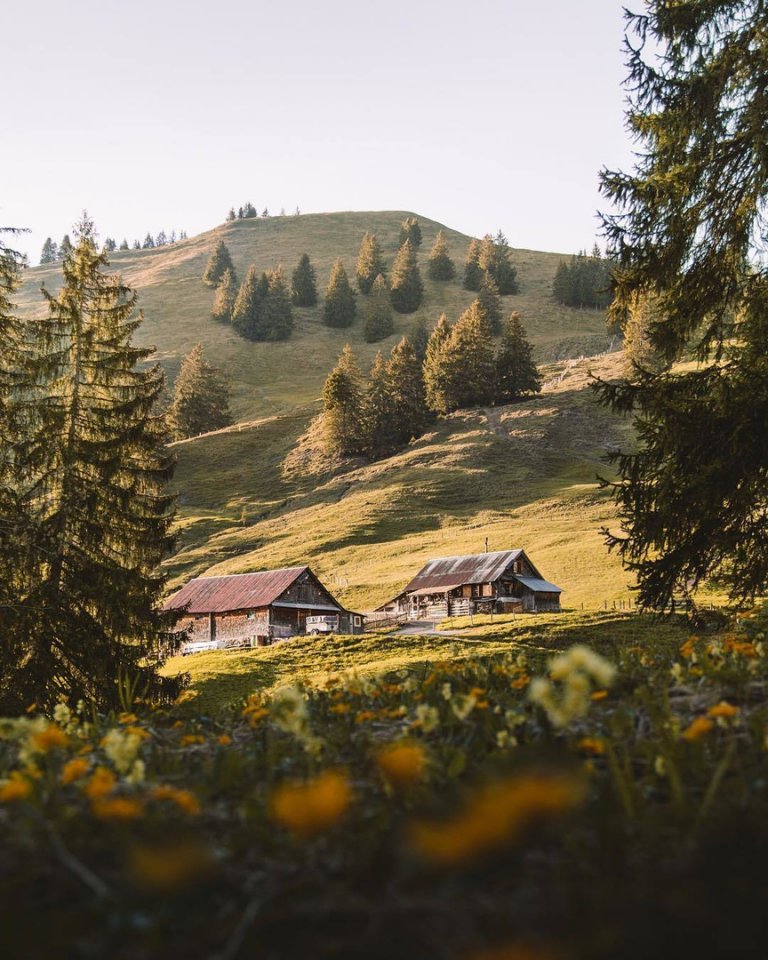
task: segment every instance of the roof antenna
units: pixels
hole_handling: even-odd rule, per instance
[[[485,537],[485,551],[487,554],[488,550],[488,537]]]

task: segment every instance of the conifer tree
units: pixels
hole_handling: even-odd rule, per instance
[[[390,300],[393,307],[397,312],[405,314],[415,312],[421,304],[423,296],[423,287],[415,251],[410,239],[406,239],[397,254],[393,263],[390,282]]]
[[[154,239],[148,231],[142,244],[142,249],[155,249],[155,243]]]
[[[527,338],[519,313],[515,311],[510,314],[505,326],[496,360],[496,403],[508,403],[528,394],[541,392],[541,379],[532,355],[532,348]]]
[[[410,241],[412,249],[416,251],[422,242],[422,232],[417,218],[413,217],[408,217],[401,224],[399,239],[399,246],[402,247],[406,240]]]
[[[226,222],[230,222],[234,221],[237,217],[235,211],[233,207],[231,207],[228,212],[226,216]]]
[[[58,260],[65,260],[71,253],[73,249],[69,234],[65,234],[62,239],[61,243],[58,248]]]
[[[422,316],[413,325],[408,335],[408,337],[420,362],[423,363],[426,353],[427,346],[429,339],[429,333],[426,322]]]
[[[423,433],[429,419],[429,414],[426,404],[423,372],[422,365],[407,337],[403,337],[392,350],[387,366],[392,421],[395,442],[399,446],[409,442]]]
[[[105,252],[109,253],[113,252],[117,249],[117,245],[114,239],[110,237],[107,237],[104,242],[103,248]]]
[[[219,239],[216,244],[207,262],[203,275],[203,282],[212,287],[218,286],[227,270],[231,272],[233,278],[237,283],[237,275],[230,256],[229,250],[223,240]]]
[[[652,294],[640,294],[635,297],[630,305],[623,332],[623,347],[626,360],[625,375],[632,378],[640,370],[656,375],[669,368],[669,364],[654,345],[653,338],[656,327],[664,322],[664,317],[658,298]]]
[[[129,245],[127,240],[125,237],[121,242],[119,246],[119,251],[124,251],[129,249]]]
[[[229,389],[222,372],[203,359],[203,344],[199,343],[183,359],[175,382],[172,400],[169,411],[169,420],[175,439],[192,437],[228,426],[233,422],[229,407]]]
[[[370,343],[379,341],[391,335],[394,330],[393,314],[390,299],[389,289],[385,277],[380,273],[376,278],[371,291],[371,296],[365,306],[365,316],[363,330],[364,339]]]
[[[567,264],[564,260],[560,260],[556,271],[552,290],[554,298],[559,302],[565,304],[569,304],[571,297],[571,275]]]
[[[427,342],[423,364],[423,373],[425,389],[425,398],[428,409],[437,413],[447,413],[449,409],[446,388],[450,379],[450,373],[445,352],[446,345],[451,335],[451,328],[444,313],[439,319]]]
[[[361,372],[350,346],[346,344],[336,365],[326,380],[322,391],[324,444],[327,452],[337,455],[352,455],[362,452],[364,448],[363,405],[364,392]]]
[[[511,261],[511,252],[507,239],[500,230],[494,238],[488,234],[484,238],[480,246],[479,257],[479,267],[491,276],[497,285],[499,294],[503,296],[518,293],[517,271]]]
[[[447,412],[462,408],[487,404],[493,400],[495,377],[495,360],[490,326],[475,301],[461,316],[453,328],[451,334],[442,351],[444,372],[443,390]]]
[[[364,396],[362,407],[361,425],[362,445],[365,453],[372,459],[378,459],[392,453],[396,447],[395,428],[388,366],[379,351],[370,372],[368,386]]]
[[[449,254],[447,244],[442,229],[438,234],[434,244],[429,254],[427,274],[430,279],[438,281],[448,281],[453,279],[456,274],[455,265]]]
[[[228,324],[232,322],[232,317],[234,306],[238,291],[237,285],[231,271],[227,268],[217,289],[212,309],[212,319],[217,322]]]
[[[266,273],[259,275],[255,266],[251,265],[240,288],[232,310],[232,324],[239,334],[249,340],[258,340],[263,320],[264,304],[267,296],[269,285]]]
[[[140,241],[138,239],[134,240],[132,249],[135,250],[139,250],[141,249],[141,245]]]
[[[43,245],[40,258],[40,264],[42,265],[52,263],[58,261],[58,249],[56,244],[51,237],[47,237]]]
[[[359,289],[365,295],[369,295],[377,276],[385,274],[385,265],[379,244],[375,234],[366,232],[360,246],[356,266],[356,278]]]
[[[272,341],[277,341],[289,338],[293,329],[293,319],[290,292],[281,265],[267,272],[267,288],[263,306],[261,323],[257,331],[257,339]]]
[[[477,301],[478,307],[488,323],[494,336],[500,334],[502,329],[502,304],[497,285],[493,278],[488,272],[483,277]]]
[[[316,305],[318,299],[315,270],[307,253],[303,253],[292,276],[292,294],[293,304],[298,307],[311,307]]]
[[[140,369],[153,351],[132,346],[132,338],[142,319],[134,314],[136,294],[106,272],[107,257],[97,250],[92,223],[85,218],[78,227],[78,244],[63,263],[63,286],[57,297],[45,291],[49,316],[32,321],[25,332],[26,368],[34,373],[23,398],[26,406],[25,437],[15,459],[15,496],[19,507],[18,538],[25,544],[15,576],[16,596],[12,630],[4,630],[0,684],[0,709],[17,712],[32,701],[47,712],[62,698],[73,705],[81,698],[99,709],[119,709],[119,680],[130,676],[144,700],[176,695],[180,683],[157,675],[161,646],[169,653],[179,638],[168,632],[173,621],[159,612],[165,578],[157,570],[173,544],[174,497],[166,491],[174,460],[165,450],[166,431],[155,409],[164,385],[160,366]]]
[[[479,292],[482,281],[483,271],[480,265],[480,242],[476,239],[472,239],[469,245],[464,269],[463,288],[473,292]]]
[[[354,322],[356,315],[356,295],[349,282],[347,274],[340,259],[337,259],[332,266],[326,291],[323,309],[323,318],[326,325],[333,327],[348,327]]]

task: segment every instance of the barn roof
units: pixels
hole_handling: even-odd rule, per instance
[[[191,614],[219,613],[270,606],[303,572],[308,571],[307,565],[268,571],[226,576],[194,578],[164,603],[164,610],[185,609]]]
[[[493,582],[503,574],[511,562],[519,558],[523,553],[523,549],[507,550],[470,555],[436,558],[429,561],[409,584],[404,587],[402,593],[410,593],[428,588],[444,588],[476,583]]]
[[[547,581],[542,579],[526,577],[519,575],[515,575],[514,579],[521,583],[529,589],[535,592],[551,592],[562,593],[562,589],[555,585]]]

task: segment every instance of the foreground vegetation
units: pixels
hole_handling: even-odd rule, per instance
[[[764,610],[717,634],[690,636],[682,624],[626,614],[531,619],[527,625],[490,624],[463,638],[327,638],[286,643],[266,651],[229,655],[232,663],[251,664],[248,680],[215,697],[207,687],[205,656],[188,658],[197,697],[170,710],[145,708],[124,683],[125,712],[98,717],[60,707],[52,720],[36,714],[2,722],[0,748],[1,890],[6,909],[0,942],[7,955],[60,956],[63,942],[70,957],[146,957],[167,949],[191,957],[441,957],[486,958],[621,957],[674,956],[754,956],[762,919],[761,851],[768,843],[765,759],[768,614]]]

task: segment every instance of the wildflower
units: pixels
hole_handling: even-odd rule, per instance
[[[141,783],[144,781],[146,769],[143,759],[137,758],[134,762],[129,772],[125,778],[125,782],[133,784]]]
[[[680,649],[681,656],[682,656],[686,659],[695,659],[695,645],[698,640],[698,637],[689,637],[682,645]]]
[[[32,783],[18,771],[13,771],[8,778],[0,782],[0,803],[4,803],[15,802],[26,799],[32,792]]]
[[[142,806],[139,800],[128,797],[116,796],[114,797],[105,797],[93,800],[91,807],[93,813],[98,819],[117,822],[126,822],[137,819],[142,814]]]
[[[712,730],[714,726],[714,722],[707,717],[701,716],[695,718],[682,734],[682,738],[688,742],[692,742],[698,739]]]
[[[598,738],[594,738],[584,737],[579,740],[577,744],[578,749],[583,752],[595,755],[601,755],[605,753],[605,744],[603,740]]]
[[[65,763],[62,769],[60,777],[61,783],[65,785],[70,784],[83,778],[88,772],[90,765],[88,761],[83,757],[76,757]]]
[[[375,718],[376,714],[372,711],[360,711],[355,717],[355,723],[361,724],[369,722]]]
[[[419,728],[425,733],[430,733],[438,727],[439,723],[439,714],[436,708],[425,704],[419,704],[415,710],[415,718],[410,726]]]
[[[351,709],[348,703],[339,703],[330,707],[330,712],[340,715],[348,713]]]
[[[666,762],[664,757],[660,755],[657,755],[654,762],[654,770],[657,776],[662,777],[666,776],[667,770]]]
[[[297,836],[307,838],[332,827],[343,817],[351,801],[351,789],[347,776],[340,772],[328,770],[306,783],[286,783],[278,787],[273,793],[271,806],[273,818]]]
[[[111,760],[118,772],[125,774],[131,769],[137,757],[143,738],[143,732],[141,736],[135,733],[117,728],[112,728],[102,739],[101,744],[107,757]]]
[[[181,737],[179,742],[181,746],[201,745],[205,743],[205,737],[198,734],[186,734]]]
[[[478,700],[472,693],[463,695],[457,695],[451,703],[451,708],[455,716],[461,721],[465,720],[476,706]]]
[[[591,700],[590,687],[593,681],[603,687],[609,686],[615,677],[617,668],[585,646],[578,645],[550,662],[550,679],[536,678],[531,682],[528,692],[529,699],[543,708],[554,727],[565,727],[573,720],[586,715]],[[608,694],[599,689],[597,699]],[[556,688],[554,681],[561,684]]]
[[[232,744],[232,737],[227,734],[222,734],[218,736],[217,741],[220,745],[224,746],[228,746]]]
[[[165,894],[187,888],[210,871],[213,866],[213,859],[210,849],[197,839],[189,839],[160,844],[134,846],[129,855],[129,874],[135,885],[154,893]]]
[[[139,720],[135,713],[127,712],[122,712],[118,718],[120,724],[127,725],[134,724]]]
[[[441,695],[445,701],[450,701],[452,697],[452,688],[451,683],[447,682],[442,684],[441,691]]]
[[[683,675],[683,670],[682,665],[678,662],[673,664],[670,670],[671,677],[676,684],[681,684]]]
[[[55,749],[61,749],[67,746],[69,742],[69,738],[57,723],[48,723],[45,728],[36,733],[34,733],[29,737],[28,746],[33,753],[45,753]]]
[[[271,718],[279,728],[300,738],[307,736],[309,720],[307,703],[303,693],[294,685],[285,685],[277,690],[273,697],[271,713]]]
[[[198,696],[198,692],[190,689],[185,689],[179,694],[174,702],[177,705],[181,705],[194,699]]]
[[[157,785],[152,789],[151,794],[152,798],[161,801],[166,801],[173,804],[186,814],[190,816],[198,816],[201,810],[199,802],[191,791],[174,787],[170,785]]]
[[[591,695],[591,700],[594,702],[598,702],[607,698],[608,696],[608,690],[600,690],[594,691]]]
[[[718,704],[707,709],[707,716],[714,719],[731,719],[739,714],[739,708],[724,701],[722,701]]]
[[[73,720],[72,712],[67,704],[63,702],[58,702],[54,708],[53,713],[54,720],[63,728],[67,728],[72,724]]]
[[[99,800],[108,796],[114,789],[116,785],[117,779],[114,773],[104,766],[97,766],[89,780],[84,787],[85,794],[93,801]]]
[[[550,818],[569,812],[583,803],[586,794],[581,779],[552,774],[528,774],[489,784],[475,794],[461,811],[449,819],[441,822],[420,821],[411,824],[409,838],[412,848],[424,858],[446,866],[454,865],[496,849],[498,845],[516,839],[533,821]]]
[[[518,742],[516,738],[510,734],[508,730],[499,730],[496,735],[496,744],[499,749],[503,749],[509,747],[514,747],[518,745]]]
[[[426,765],[426,755],[424,749],[420,744],[403,742],[391,744],[380,750],[376,757],[376,762],[380,770],[389,781],[398,785],[404,785],[418,781],[422,778]]]
[[[528,685],[530,681],[530,676],[526,673],[522,673],[511,681],[511,686],[515,689],[521,689]]]

